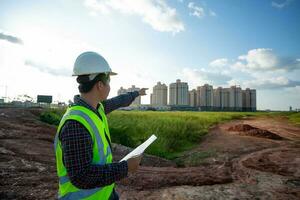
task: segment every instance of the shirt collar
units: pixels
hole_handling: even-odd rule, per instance
[[[75,95],[74,98],[74,104],[72,105],[76,105],[83,106],[95,112],[96,113],[98,113],[98,111],[93,107],[89,104],[82,98],[81,97],[80,95]],[[98,109],[100,105],[99,104],[98,102],[97,109]]]

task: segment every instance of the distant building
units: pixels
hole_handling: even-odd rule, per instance
[[[141,96],[137,96],[139,97],[136,97],[134,101],[133,100],[132,105],[141,105]],[[141,88],[136,88],[135,85],[131,85],[133,86],[130,88],[128,88],[128,92],[130,92],[139,91],[140,89]]]
[[[221,93],[221,109],[224,110],[229,110],[230,102],[230,89],[228,88],[222,88]]]
[[[194,89],[190,91],[189,92],[189,106],[196,107],[197,105],[197,93],[195,89]]]
[[[221,109],[223,107],[222,104],[222,87],[218,87],[218,88],[213,90],[213,105],[215,109]]]
[[[181,110],[200,111],[198,110],[207,111],[256,111],[256,106],[257,102],[256,97],[256,90],[254,89],[247,88],[244,90],[239,86],[232,86],[228,88],[224,88],[220,87],[213,89],[213,85],[205,84],[189,91],[188,83],[182,82],[178,78],[175,83],[171,83],[169,86],[169,92],[166,84],[159,82],[153,87],[153,92],[150,96],[150,105],[141,105],[141,96],[137,97],[132,104],[133,105],[132,109],[150,110]],[[118,91],[118,95],[123,94],[128,92],[137,91],[141,89],[134,86],[125,90],[122,86]]]
[[[220,111],[218,110],[229,111],[256,111],[256,90],[247,88],[244,90],[237,86],[232,86],[229,88],[225,88],[219,87],[214,90],[212,85],[205,84],[205,85],[197,87],[196,94],[196,105],[194,105],[200,109],[198,110],[213,110]],[[194,107],[193,100],[193,94],[194,96],[193,90],[189,92],[189,105]]]
[[[197,87],[197,106],[204,107],[204,108],[213,107],[213,86],[206,84],[205,85]]]
[[[161,84],[161,82],[158,82],[153,88],[153,92],[150,96],[150,103],[151,105],[160,106],[166,106],[167,104],[167,95],[168,89],[166,85],[165,84]]]
[[[243,101],[242,104],[243,110],[247,111],[251,111],[251,90],[248,88],[244,89],[246,90],[242,90],[242,97]]]
[[[229,104],[230,110],[237,110],[242,111],[242,91],[240,87],[235,86],[231,86],[229,89],[229,93],[230,95],[229,100],[230,98]]]
[[[188,90],[188,84],[185,82],[181,82],[180,79],[177,79],[175,83],[171,83],[169,86],[169,105],[180,105],[185,106],[189,105],[188,98],[189,93]]]
[[[141,88],[136,88],[135,85],[132,85],[132,87],[127,89],[124,89],[122,86],[118,91],[118,95],[124,94],[128,92],[139,91],[140,89]],[[133,101],[131,105],[134,106],[141,105],[141,97],[139,96],[137,97],[136,97],[134,101]]]
[[[118,95],[124,94],[127,93],[127,90],[122,87],[120,87],[120,89],[118,91]]]
[[[251,111],[256,111],[257,109],[256,94],[256,90],[255,89],[251,89],[250,92],[250,103]]]

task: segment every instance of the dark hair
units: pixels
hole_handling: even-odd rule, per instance
[[[76,78],[78,79],[76,79],[79,84],[78,88],[80,93],[85,93],[89,92],[98,81],[100,81],[104,84],[106,85],[109,81],[110,79],[109,74],[101,73],[97,75],[93,80],[89,80],[89,75],[81,75]]]

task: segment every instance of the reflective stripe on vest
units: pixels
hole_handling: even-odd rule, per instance
[[[105,125],[105,127],[104,125],[105,129],[110,141],[111,141],[110,134],[108,126],[108,124],[104,109],[103,105],[101,103],[98,109],[98,113],[99,112],[102,118]]]
[[[111,185],[100,188],[91,189],[87,190],[80,190],[76,192],[70,192],[65,195],[61,197],[60,195],[58,198],[60,200],[77,200],[81,199],[88,200],[105,200],[109,199],[114,187],[114,184],[111,184]]]
[[[105,136],[104,130],[106,131],[110,141],[110,136],[107,121],[102,104],[101,103],[98,111],[101,116],[103,121],[92,111],[82,106],[75,106],[68,108],[60,123],[58,127],[57,133],[55,137],[54,146],[56,154],[57,170],[59,178],[59,199],[108,199],[111,194],[114,187],[114,184],[107,186],[88,190],[80,189],[75,186],[71,183],[62,159],[62,151],[59,139],[59,134],[61,129],[67,120],[75,120],[82,124],[88,131],[91,135],[93,142],[93,164],[97,164],[102,165],[107,164],[112,162],[112,155],[110,147],[108,142]]]

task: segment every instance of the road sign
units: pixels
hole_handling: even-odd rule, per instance
[[[52,103],[52,96],[44,95],[38,95],[37,98],[37,103],[50,103],[48,104]]]

